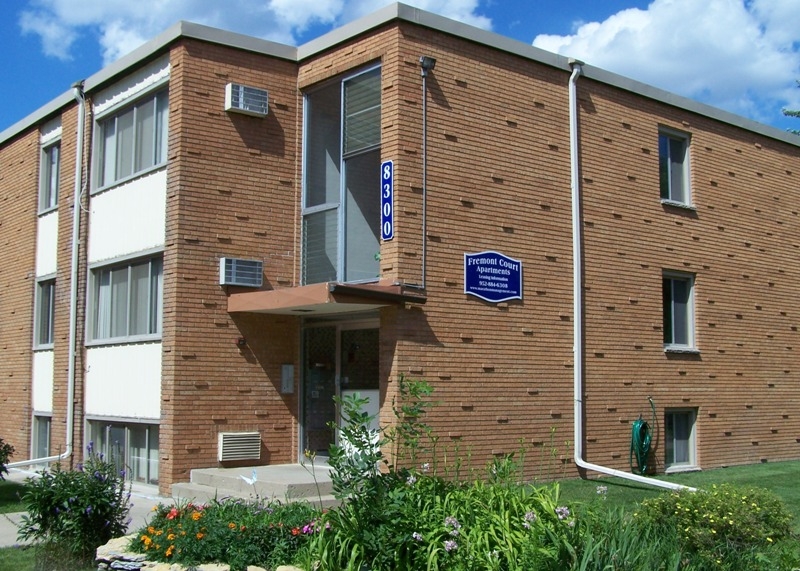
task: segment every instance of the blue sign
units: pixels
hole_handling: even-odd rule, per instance
[[[394,227],[393,218],[394,212],[393,189],[393,161],[389,160],[381,163],[381,236],[382,240],[389,240],[393,239],[394,233]]]
[[[473,295],[487,301],[496,303],[512,299],[522,299],[522,263],[519,261],[494,251],[485,251],[472,254],[464,253],[464,278],[465,282],[464,293]]]

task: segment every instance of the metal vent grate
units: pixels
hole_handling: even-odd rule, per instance
[[[260,432],[244,432],[238,433],[222,432],[218,434],[218,460],[222,462],[226,461],[249,460],[260,460],[261,446]]]
[[[232,258],[220,258],[220,285],[231,285],[249,287],[261,287],[263,282],[263,262],[259,260],[251,260]]]
[[[226,85],[225,94],[225,110],[261,117],[268,115],[268,102],[269,98],[267,90],[234,83],[230,83]]]

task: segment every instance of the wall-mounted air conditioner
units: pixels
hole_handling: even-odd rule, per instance
[[[225,110],[254,116],[263,117],[268,114],[268,102],[269,98],[267,90],[234,83],[227,83],[225,90]]]
[[[220,432],[218,435],[218,460],[221,462],[226,461],[249,460],[259,460],[261,452],[261,440],[259,432],[241,432],[237,433],[229,432]]]
[[[220,285],[228,285],[261,288],[263,281],[263,262],[259,260],[252,260],[224,257],[220,259]]]

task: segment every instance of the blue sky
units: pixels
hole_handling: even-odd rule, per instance
[[[780,111],[783,107],[800,108],[800,90],[795,82],[800,76],[800,11],[795,0],[480,0],[408,0],[408,4],[535,45],[783,129],[800,127],[800,119],[784,118]],[[0,12],[0,53],[2,94],[0,109],[0,132],[70,88],[74,81],[85,78],[180,20],[187,20],[294,45],[301,44],[337,26],[382,7],[389,2],[364,0],[99,0],[4,0]]]

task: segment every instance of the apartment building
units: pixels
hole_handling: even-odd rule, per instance
[[[588,466],[628,471],[632,422],[641,415],[652,424],[651,472],[666,472],[800,458],[800,362],[799,358],[800,138],[540,49],[397,3],[297,48],[182,22],[0,133],[0,181],[2,401],[0,436],[16,448],[15,460],[79,462],[88,442],[118,458],[134,480],[168,491],[194,468],[297,463],[306,449],[324,457],[336,437],[334,396],[360,393],[385,427],[393,422],[392,404],[401,375],[431,382],[437,404],[429,416],[442,463],[460,458],[477,467],[526,447],[526,475],[573,476]]]

